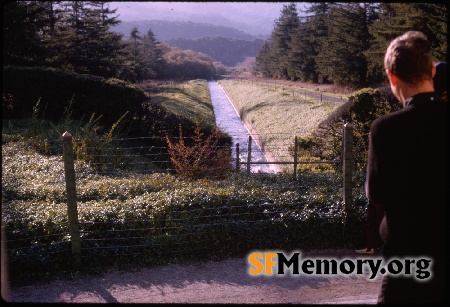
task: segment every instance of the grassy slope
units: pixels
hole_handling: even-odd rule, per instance
[[[192,80],[184,83],[173,85],[166,85],[161,88],[163,91],[156,94],[151,94],[152,102],[159,103],[175,114],[194,122],[198,121],[209,126],[215,127],[215,119],[208,88],[206,80]]]
[[[244,83],[234,80],[221,80],[219,83],[232,101],[241,116],[241,118],[251,126],[256,134],[259,134],[266,147],[278,161],[293,161],[287,150],[289,145],[293,146],[293,140],[295,136],[302,137],[306,136],[313,132],[321,121],[334,110],[342,104],[338,103],[322,102],[315,99],[311,99],[296,95],[292,96],[292,92],[283,91],[282,88],[270,89],[259,84]]]

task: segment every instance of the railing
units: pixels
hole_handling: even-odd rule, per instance
[[[251,161],[252,153],[252,142],[253,140],[251,135],[249,135],[248,140],[247,158],[246,162],[240,162],[240,152],[239,143],[236,144],[235,168],[239,170],[241,165],[246,165],[246,171],[247,175],[250,175],[250,165],[293,165],[293,178],[295,179],[297,176],[297,166],[300,164],[340,164],[342,160],[333,160],[311,161],[298,161],[298,146],[297,137],[294,137],[294,142],[293,146],[294,148],[293,161]]]

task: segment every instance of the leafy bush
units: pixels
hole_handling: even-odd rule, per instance
[[[191,138],[191,143],[183,137],[181,125],[179,129],[180,133],[178,143],[173,143],[170,138],[166,136],[167,143],[169,147],[168,151],[170,155],[170,158],[174,165],[177,173],[184,178],[190,179],[209,178],[222,178],[230,171],[232,158],[231,155],[230,145],[224,146],[219,146],[220,140],[224,138],[225,134],[219,130],[215,130],[207,137],[201,132],[198,122],[195,129],[195,133]]]
[[[401,105],[392,94],[388,87],[377,89],[367,88],[359,90],[352,95],[346,103],[341,106],[332,113],[322,122],[321,122],[316,130],[308,136],[298,140],[299,146],[309,151],[310,155],[322,158],[326,160],[341,156],[342,152],[342,137],[343,121],[350,122],[353,127],[353,144],[355,164],[355,169],[361,171],[365,171],[366,165],[368,145],[368,136],[372,122],[380,116],[400,109]]]

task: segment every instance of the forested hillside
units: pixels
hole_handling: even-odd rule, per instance
[[[263,40],[258,39],[252,41],[232,39],[218,36],[220,37],[206,37],[193,40],[191,39],[179,38],[169,39],[165,41],[166,44],[184,50],[191,50],[209,55],[214,60],[218,61],[227,66],[232,67],[239,63],[244,61],[246,57],[254,57],[259,49],[263,44]]]
[[[234,39],[243,40],[254,40],[256,37],[231,27],[213,25],[205,23],[182,21],[150,20],[141,20],[137,21],[132,21],[122,22],[119,24],[112,27],[111,30],[124,35],[124,37],[129,37],[131,29],[135,27],[139,29],[147,29],[151,28],[158,40],[162,41],[174,38],[195,39],[202,38],[208,36],[221,36]]]
[[[163,43],[177,48],[183,50],[190,50],[208,55],[215,61],[220,62],[226,66],[231,67],[235,66],[240,62],[244,61],[246,57],[255,57],[256,53],[263,44],[263,39],[258,39],[251,35],[230,27],[210,25],[212,24],[177,21],[151,20],[135,21],[123,22],[111,28],[110,30],[123,34],[125,38],[130,37],[130,33],[134,28],[141,29],[151,29],[155,37]]]
[[[448,49],[447,41],[448,37],[448,13],[446,4],[428,3],[344,3],[323,2],[319,3],[311,3],[305,11],[307,17],[300,17],[295,3],[283,6],[280,18],[275,21],[275,25],[270,38],[264,44],[258,52],[256,59],[255,73],[268,77],[317,83],[330,83],[340,85],[352,85],[359,87],[376,84],[385,80],[383,61],[384,54],[389,43],[392,39],[408,30],[416,30],[424,32],[432,42],[435,61],[447,61]]]
[[[446,4],[426,3],[311,3],[301,12],[294,3],[284,5],[279,17],[275,22],[270,38],[263,42],[256,40],[248,41],[238,38],[223,39],[216,35],[191,41],[185,37],[174,40],[170,44],[179,44],[177,49],[160,40],[152,28],[132,27],[127,37],[111,30],[121,23],[116,10],[110,8],[108,2],[60,1],[15,1],[4,5],[3,64],[18,66],[41,66],[64,69],[78,73],[125,80],[134,83],[149,79],[161,79],[180,78],[184,79],[209,78],[224,71],[223,64],[233,65],[245,57],[257,57],[253,73],[265,77],[315,83],[343,85],[359,88],[378,84],[385,81],[383,65],[383,55],[390,40],[408,30],[424,31],[433,44],[435,61],[447,61],[448,13]],[[234,33],[240,32],[224,27],[210,27],[210,29],[225,29]],[[189,47],[192,51],[179,50]],[[256,51],[256,46],[261,43],[261,47]]]
[[[107,78],[116,78],[135,83],[150,79],[172,79],[176,78],[189,79],[203,78],[208,79],[215,75],[223,66],[203,54],[192,52],[187,53],[161,43],[153,32],[151,28],[142,29],[132,28],[127,38],[122,35],[110,29],[120,23],[116,10],[112,10],[107,2],[63,1],[59,2],[45,1],[17,1],[7,3],[4,7],[3,58],[3,65],[59,68],[81,74],[87,74]],[[180,69],[183,73],[180,77]]]

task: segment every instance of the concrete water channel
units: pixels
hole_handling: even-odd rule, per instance
[[[209,89],[217,126],[223,131],[229,134],[232,138],[232,156],[236,158],[236,144],[239,144],[239,157],[241,162],[246,163],[248,156],[248,152],[249,136],[251,133],[244,124],[233,104],[217,81],[211,80],[207,82]],[[256,138],[252,138],[251,149],[251,153],[250,157],[252,162],[269,162],[254,139]],[[250,172],[275,172],[275,168],[268,164],[258,164],[250,166]]]

